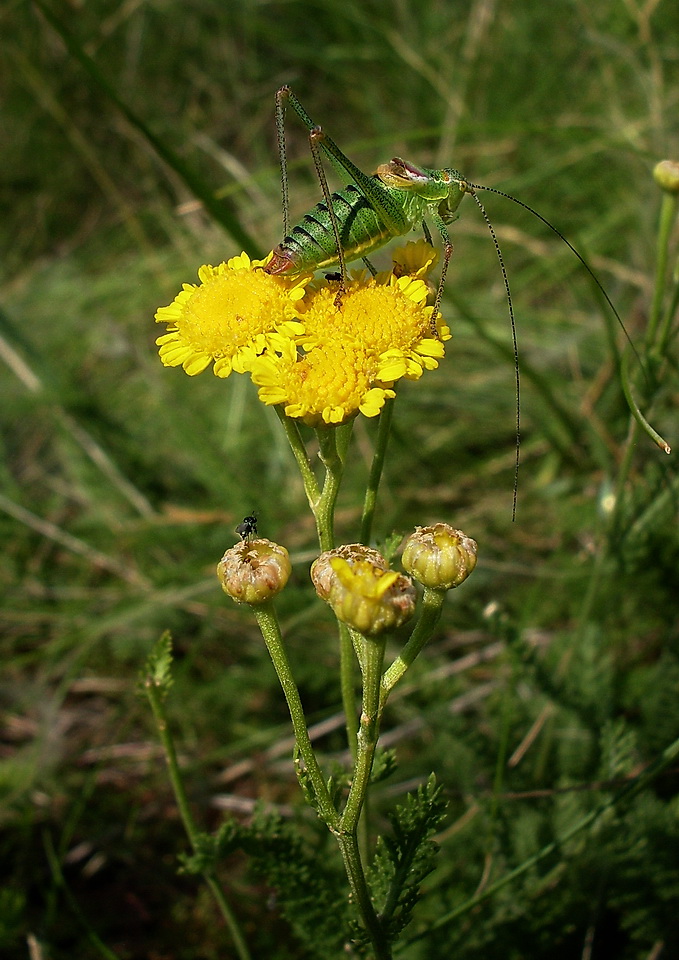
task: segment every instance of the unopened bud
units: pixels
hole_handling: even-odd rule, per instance
[[[253,540],[246,540],[227,550],[217,566],[217,574],[224,591],[238,603],[259,604],[266,602],[282,590],[288,581],[292,569],[287,549],[264,538]]]
[[[358,544],[345,546],[323,553],[312,566],[311,576],[319,596],[331,606],[337,618],[366,636],[377,636],[386,631],[394,629],[407,621],[415,613],[416,593],[410,579],[395,571],[389,570],[387,562],[379,553],[371,548]]]
[[[402,557],[403,568],[426,587],[446,590],[459,586],[474,570],[477,560],[477,543],[462,532],[445,523],[438,523],[425,527],[417,527],[407,540]]]
[[[679,193],[679,163],[671,160],[665,160],[657,163],[653,171],[653,175],[656,182],[664,191],[673,194]]]

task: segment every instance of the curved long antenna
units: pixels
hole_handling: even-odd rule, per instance
[[[482,190],[491,192],[513,202],[526,210],[548,227],[571,251],[586,270],[600,291],[622,330],[643,372],[644,376],[648,381],[648,376],[641,357],[634,344],[615,306],[603,285],[585,259],[568,239],[547,219],[525,202],[505,192],[495,188],[477,184],[468,184],[473,190]]]
[[[469,194],[471,195],[479,208],[490,233],[496,252],[500,267],[506,293],[510,322],[514,360],[516,408],[515,435],[516,442],[512,513],[512,523],[516,518],[520,456],[520,430],[521,426],[520,413],[520,377],[518,344],[516,324],[509,280],[501,248],[492,224],[482,203],[475,192],[475,189],[493,189],[478,186],[474,184],[467,184]]]

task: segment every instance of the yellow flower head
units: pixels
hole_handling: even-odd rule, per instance
[[[438,315],[436,323],[436,336],[432,328],[432,307],[425,305],[429,289],[423,280],[409,276],[397,277],[391,274],[383,278],[355,278],[348,283],[339,306],[335,305],[336,283],[326,283],[312,292],[300,315],[304,325],[304,333],[299,340],[306,349],[323,346],[329,351],[335,343],[354,344],[377,361],[374,379],[390,383],[402,377],[417,380],[425,369],[434,369],[444,354],[443,341],[450,339],[450,330]]]
[[[277,339],[274,349],[255,359],[251,371],[253,382],[259,386],[259,399],[266,404],[283,404],[286,416],[303,419],[310,426],[341,424],[360,412],[369,417],[376,416],[381,410],[386,399],[396,395],[388,386],[375,382],[378,366],[374,357],[355,344],[334,342],[312,347],[307,353],[299,354],[294,343],[281,337]]]
[[[408,241],[404,247],[396,248],[393,253],[393,272],[396,277],[409,276],[425,279],[436,264],[439,258],[438,252],[429,242],[423,239],[415,241]]]
[[[214,375],[227,378],[233,370],[240,373],[249,369],[256,356],[268,346],[275,331],[286,336],[298,335],[302,328],[296,318],[296,305],[304,296],[308,276],[287,280],[268,275],[260,269],[267,261],[252,260],[244,253],[216,267],[203,265],[198,272],[200,284],[186,284],[170,305],[159,308],[155,316],[156,321],[168,324],[168,332],[157,339],[161,361],[166,366],[181,366],[191,376],[201,372],[214,362]]]

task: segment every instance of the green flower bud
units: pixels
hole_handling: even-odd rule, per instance
[[[477,543],[462,532],[453,528],[448,524],[440,522],[426,527],[417,527],[407,540],[402,557],[402,563],[407,572],[426,587],[447,590],[458,586],[471,574],[477,563]]]
[[[287,549],[264,538],[253,540],[246,540],[227,550],[217,566],[217,574],[224,591],[237,602],[256,605],[266,602],[282,590],[288,581],[292,569]]]
[[[679,163],[671,160],[665,160],[657,163],[653,171],[653,175],[656,182],[664,191],[673,194],[679,193]]]
[[[376,550],[358,544],[345,546],[323,553],[312,566],[311,576],[319,596],[331,606],[337,618],[366,636],[374,637],[386,631],[394,629],[407,621],[415,612],[416,592],[409,578],[389,569],[386,561]]]

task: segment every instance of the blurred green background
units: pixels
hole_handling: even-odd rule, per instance
[[[263,254],[281,239],[281,200],[273,111],[275,89],[286,82],[353,161],[367,172],[396,154],[423,165],[456,167],[473,181],[506,190],[540,211],[584,253],[619,309],[634,343],[643,344],[651,299],[661,193],[650,174],[658,159],[679,157],[679,8],[674,0],[498,0],[193,1],[151,0],[6,0],[0,11],[2,269],[2,459],[0,580],[3,588],[0,786],[0,955],[28,957],[27,936],[46,959],[110,956],[175,960],[232,957],[230,942],[198,880],[176,874],[176,856],[186,849],[146,703],[135,692],[135,677],[159,632],[172,630],[177,658],[170,710],[197,818],[210,830],[225,816],[248,817],[260,797],[313,833],[293,775],[285,704],[251,617],[222,596],[213,570],[243,516],[257,509],[260,532],[290,548],[296,576],[278,604],[310,721],[328,721],[318,747],[326,758],[343,759],[336,643],[330,618],[313,599],[307,575],[315,534],[295,466],[275,418],[243,378],[190,377],[157,361],[153,316],[201,266],[240,253],[243,232]],[[629,417],[616,372],[625,340],[578,260],[543,225],[508,200],[485,193],[483,199],[505,254],[517,320],[522,376],[522,442],[517,521],[511,522],[515,427],[511,339],[502,277],[487,229],[471,200],[462,205],[443,310],[455,336],[438,371],[401,388],[376,529],[377,538],[443,518],[480,542],[480,567],[447,606],[439,632],[385,719],[401,766],[375,794],[374,821],[433,769],[446,788],[450,816],[418,922],[424,928],[560,834],[679,737],[679,553],[675,464],[642,435],[628,451]],[[489,901],[405,950],[407,958],[669,958],[679,956],[679,808],[676,767]],[[268,887],[234,857],[224,876],[255,957],[316,957],[290,932]],[[376,425],[358,421],[338,516],[340,537],[354,540]],[[301,215],[320,198],[305,132],[290,113],[288,128],[292,216]],[[672,444],[676,431],[676,340],[651,410],[653,424]]]

